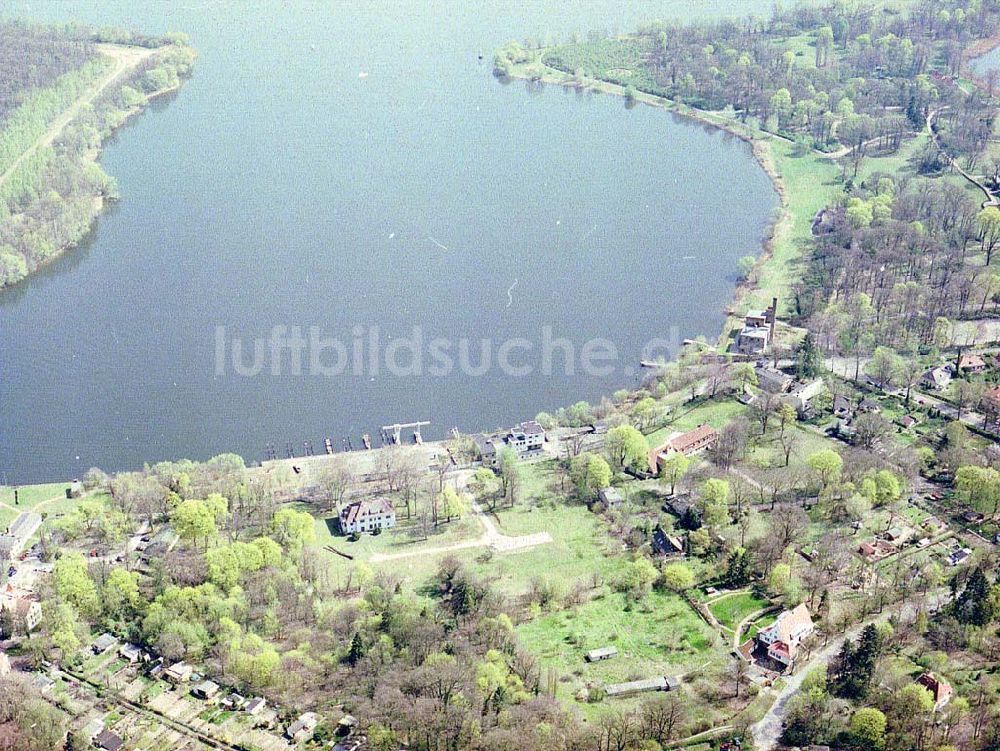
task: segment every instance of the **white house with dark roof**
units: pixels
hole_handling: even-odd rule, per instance
[[[339,513],[339,526],[343,534],[351,534],[380,531],[394,527],[396,523],[395,509],[390,501],[384,498],[369,500],[359,500],[346,505]]]
[[[540,454],[543,450],[545,438],[545,431],[538,422],[532,420],[521,423],[510,430],[505,439],[507,445],[514,449],[520,458],[524,458]]]

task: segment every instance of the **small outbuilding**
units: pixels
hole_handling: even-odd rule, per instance
[[[105,751],[119,751],[124,745],[124,740],[115,733],[109,730],[103,730],[95,737],[93,742],[96,747]]]
[[[606,487],[599,490],[598,495],[600,502],[604,504],[605,508],[609,510],[619,508],[624,501],[622,494],[617,488],[611,487]]]
[[[192,689],[191,694],[197,698],[208,701],[215,699],[220,690],[220,686],[212,680],[204,680]]]
[[[652,678],[624,683],[618,684],[611,684],[605,687],[605,692],[608,697],[622,696],[655,691],[668,691],[679,685],[679,679],[665,676],[657,676]]]
[[[118,642],[116,638],[110,634],[104,633],[96,639],[91,645],[91,651],[96,655],[104,654],[110,650],[118,644]]]
[[[589,651],[586,655],[587,662],[597,662],[613,658],[618,654],[617,648],[613,646],[606,646]]]

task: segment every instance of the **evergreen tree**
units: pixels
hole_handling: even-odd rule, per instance
[[[876,666],[882,652],[883,640],[876,626],[869,624],[863,631],[856,644],[852,644],[849,639],[845,641],[836,664],[833,682],[837,696],[853,699],[864,699],[870,690]]]
[[[353,666],[363,657],[365,652],[363,643],[359,632],[355,632],[353,636],[347,658],[347,662]]]
[[[738,587],[747,585],[749,583],[751,574],[752,558],[749,552],[743,548],[739,548],[732,553],[729,558],[726,575],[726,581],[732,586]]]
[[[800,379],[811,379],[816,378],[819,374],[821,369],[819,353],[811,332],[807,332],[796,351],[797,357],[797,374]]]
[[[679,520],[679,525],[682,529],[689,530],[698,530],[702,525],[701,519],[696,509],[689,506]]]
[[[983,626],[987,625],[992,621],[995,614],[991,593],[991,586],[980,566],[971,574],[966,582],[963,590],[954,603],[953,609],[955,618],[960,622],[968,625]]]

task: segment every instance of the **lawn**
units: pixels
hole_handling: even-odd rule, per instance
[[[711,603],[708,607],[719,623],[733,632],[741,621],[748,616],[769,606],[769,602],[748,592],[726,595]]]
[[[574,609],[544,615],[517,627],[518,634],[532,653],[540,656],[544,668],[553,668],[557,672],[559,683],[557,695],[568,700],[589,685],[603,686],[607,684],[655,676],[684,673],[725,654],[719,637],[680,597],[669,593],[653,592],[640,603],[626,607],[623,595],[607,593]],[[611,659],[591,664],[584,661],[585,652],[604,646],[616,646],[619,655]]]
[[[466,563],[476,572],[496,579],[503,589],[512,594],[524,592],[539,575],[549,579],[554,586],[564,591],[574,582],[586,577],[611,575],[616,564],[607,556],[609,537],[603,530],[603,521],[581,504],[569,504],[557,497],[558,485],[554,460],[525,463],[522,467],[521,497],[513,508],[497,508],[491,515],[499,531],[510,537],[549,531],[554,542],[522,550],[496,554],[483,545],[449,550],[449,546],[470,542],[484,534],[483,524],[470,512],[466,517],[441,526],[426,540],[415,539],[410,533],[414,526],[397,509],[398,527],[376,536],[366,535],[354,543],[336,532],[331,519],[315,519],[318,546],[323,550],[328,545],[369,565],[375,570],[405,576],[407,588],[419,589],[435,571],[441,559],[450,555]],[[325,550],[333,571],[345,576],[354,566],[354,562]],[[414,553],[403,558],[387,561],[372,560],[377,555]]]
[[[802,155],[797,155],[795,145],[776,138],[770,138],[766,143],[766,150],[759,155],[765,163],[770,162],[784,185],[784,214],[776,226],[771,245],[771,254],[760,267],[754,291],[741,301],[741,307],[748,309],[766,306],[773,297],[777,297],[783,310],[787,310],[792,298],[790,291],[792,285],[801,275],[800,260],[811,239],[811,221],[818,211],[835,200],[842,190],[840,170],[833,160],[812,152]]]
[[[686,432],[702,424],[708,424],[715,428],[720,429],[745,411],[745,407],[734,400],[709,400],[690,409],[678,408],[673,414],[669,424],[651,433],[646,436],[647,444],[652,448],[662,445],[669,435],[675,432]]]
[[[774,623],[777,617],[777,613],[769,613],[754,620],[749,624],[744,635],[744,639],[751,639],[755,638],[758,632]]]
[[[42,503],[56,499],[65,499],[69,483],[47,483],[45,484],[19,486],[17,508],[28,510],[35,507]],[[14,507],[14,488],[9,486],[0,486],[0,502]]]

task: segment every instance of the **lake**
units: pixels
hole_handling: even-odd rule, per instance
[[[5,2],[3,14],[51,22],[76,20],[158,32],[186,31],[200,54],[194,77],[177,93],[132,120],[106,145],[101,164],[117,179],[122,199],[101,216],[88,242],[20,286],[0,295],[0,484],[77,477],[92,466],[116,471],[163,459],[202,458],[230,450],[257,461],[271,443],[280,455],[331,436],[336,447],[388,423],[431,420],[424,437],[499,427],[640,382],[638,361],[649,341],[718,334],[740,256],[757,253],[778,198],[745,144],[730,136],[649,107],[627,108],[621,99],[498,81],[491,74],[492,51],[512,38],[629,29],[656,17],[769,11],[771,0],[725,4],[646,0],[623,10],[619,0],[282,2],[239,3],[130,0],[22,2]]]

